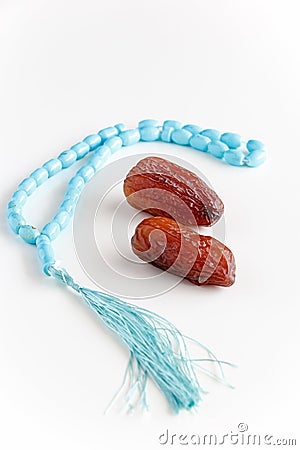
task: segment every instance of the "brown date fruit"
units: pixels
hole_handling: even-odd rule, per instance
[[[235,280],[235,261],[231,250],[219,241],[212,237],[208,236],[200,235],[192,229],[178,223],[172,219],[161,217],[154,217],[143,220],[137,227],[131,241],[133,252],[141,259],[163,270],[167,270],[171,273],[184,278],[197,285],[215,285],[227,287],[232,285]]]
[[[192,172],[178,165],[159,157],[153,157],[142,158],[130,171],[127,175],[123,187],[125,195],[129,204],[138,209],[144,210],[149,213],[156,216],[158,215],[172,218],[181,223],[188,225],[194,225],[211,226],[219,220],[223,213],[224,209],[224,205],[217,195],[205,182]]]

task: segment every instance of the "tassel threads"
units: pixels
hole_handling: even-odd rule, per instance
[[[129,378],[129,389],[127,397],[130,408],[133,409],[131,402],[134,396],[138,395],[138,402],[147,407],[146,398],[146,389],[148,377],[150,377],[164,395],[172,411],[176,413],[183,409],[190,410],[198,406],[201,400],[201,395],[205,393],[198,381],[194,368],[198,366],[195,360],[190,358],[186,343],[187,337],[183,336],[177,328],[165,319],[151,311],[123,301],[113,296],[104,293],[79,286],[65,270],[51,266],[48,271],[52,276],[79,293],[87,305],[99,316],[106,326],[116,333],[128,347],[130,352],[130,357],[121,390]],[[224,383],[224,376],[221,370],[222,378],[218,378],[206,370],[200,367],[204,372]],[[221,368],[221,364],[210,351],[203,346],[211,357],[210,361],[217,362]]]

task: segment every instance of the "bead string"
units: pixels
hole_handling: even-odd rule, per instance
[[[158,121],[151,119],[139,121],[138,128],[134,129],[126,129],[125,125],[121,123],[101,130],[96,134],[89,135],[80,142],[74,145],[68,150],[62,152],[57,158],[51,159],[33,172],[20,183],[7,206],[7,216],[10,227],[17,234],[27,243],[36,245],[43,268],[45,274],[51,276],[51,268],[55,263],[54,254],[51,243],[68,224],[72,216],[81,193],[85,185],[107,161],[111,155],[118,151],[124,146],[130,146],[140,141],[151,142],[159,140],[184,146],[189,146],[199,151],[206,152],[234,166],[258,167],[266,160],[266,153],[263,143],[257,140],[248,140],[244,147],[239,134],[226,132],[222,134],[218,130],[212,129],[203,130],[197,125],[188,124],[183,126],[180,122],[173,120],[166,120],[161,127]],[[88,155],[92,154],[87,163],[79,169],[75,175],[70,179],[66,193],[57,213],[50,222],[46,224],[41,231],[27,223],[22,215],[22,209],[29,197],[40,185],[63,169],[67,169],[77,161]]]

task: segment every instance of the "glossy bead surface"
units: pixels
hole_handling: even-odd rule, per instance
[[[220,138],[220,141],[224,143],[230,148],[236,148],[240,147],[241,143],[241,136],[235,133],[225,132],[227,133],[223,133]]]
[[[108,127],[99,131],[98,133],[103,141],[112,137],[118,135],[119,130],[115,127]]]
[[[225,152],[229,150],[228,146],[222,142],[218,141],[212,141],[214,142],[210,142],[207,147],[207,151],[215,157],[219,158],[223,158]]]
[[[32,177],[30,177],[25,179],[19,184],[18,189],[23,190],[25,191],[28,196],[32,194],[35,190],[37,188],[37,184],[35,179]]]
[[[30,225],[22,225],[19,229],[19,236],[27,243],[34,245],[38,236],[40,234],[38,229]]]
[[[53,221],[59,224],[60,228],[60,230],[63,230],[68,224],[70,220],[70,215],[65,210],[61,210],[54,216]]]
[[[201,135],[205,136],[212,140],[219,140],[221,134],[218,130],[214,129],[206,129],[201,131]]]
[[[104,164],[104,160],[100,157],[101,156],[95,155],[89,160],[89,165],[93,168],[96,173]]]
[[[59,211],[64,210],[71,216],[73,215],[76,205],[73,201],[69,200],[64,200],[60,206]]]
[[[197,134],[199,134],[201,131],[201,127],[197,125],[192,124],[188,124],[186,125],[185,125],[181,128],[185,129],[194,135]]]
[[[10,226],[14,233],[18,234],[19,230],[20,227],[26,224],[24,217],[17,213],[11,213],[8,218],[8,221]]]
[[[264,150],[265,146],[261,141],[257,140],[249,140],[246,145],[248,151],[250,152],[258,150]]]
[[[204,151],[202,152],[207,152],[207,147],[208,145],[211,141],[208,137],[204,136],[201,134],[197,134],[191,138],[189,142],[190,146],[197,150]]]
[[[75,151],[77,156],[77,160],[79,160],[83,158],[88,154],[90,150],[90,146],[85,142],[79,142],[71,147],[71,150]]]
[[[103,162],[103,163],[107,161],[111,155],[111,150],[109,146],[106,146],[105,144],[101,146],[95,151],[94,156],[97,156],[101,158]]]
[[[102,140],[99,134],[92,134],[83,139],[83,142],[87,143],[89,145],[90,149],[90,150],[94,150],[96,148],[101,145]]]
[[[28,197],[25,191],[23,190],[17,190],[13,195],[11,199],[12,202],[17,206],[22,207],[26,202],[28,198]]]
[[[77,153],[73,150],[65,150],[67,151],[63,151],[58,157],[62,164],[62,168],[64,169],[69,167],[74,163],[76,162],[77,158]]]
[[[22,210],[22,208],[21,206],[17,206],[15,202],[14,201],[10,201],[7,206],[6,212],[7,218],[8,218],[10,214],[14,213],[19,214],[21,214]]]
[[[60,229],[60,225],[56,222],[52,221],[50,222],[44,226],[41,233],[47,236],[51,241],[55,239],[59,235]]]
[[[67,190],[65,195],[64,200],[70,200],[74,202],[75,203],[77,202],[80,196],[80,190],[77,189],[69,186]]]
[[[152,126],[146,126],[142,128],[141,127],[140,132],[141,140],[144,141],[149,142],[158,140],[160,136],[160,130],[158,127]]]
[[[77,172],[77,175],[81,176],[84,180],[86,184],[91,178],[92,178],[95,173],[95,171],[92,166],[88,165],[87,165],[83,167]]]
[[[160,137],[163,142],[167,142],[170,143],[171,141],[171,136],[174,129],[173,127],[164,127],[161,132],[161,136]]]
[[[113,126],[117,129],[119,133],[125,131],[126,129],[126,125],[123,123],[119,123]]]
[[[182,123],[180,121],[172,120],[167,120],[165,121],[164,121],[163,125],[164,129],[166,126],[167,128],[171,127],[175,129],[180,129],[182,127]]]
[[[48,172],[48,176],[49,178],[53,176],[59,172],[61,169],[62,171],[62,164],[60,160],[56,158],[55,158],[46,162],[43,166],[47,171]]]
[[[235,166],[240,166],[244,165],[245,154],[242,151],[238,150],[230,150],[224,153],[224,160],[229,164]]]
[[[111,152],[112,154],[116,152],[122,148],[123,142],[122,144],[122,139],[118,136],[114,136],[114,137],[107,139],[105,143],[109,148],[110,146]]]
[[[264,163],[266,159],[266,152],[262,150],[255,150],[248,154],[245,159],[245,164],[250,167],[257,167]]]
[[[140,133],[138,129],[130,129],[120,133],[119,135],[122,140],[124,146],[128,146],[133,145],[139,142],[140,140]]]
[[[75,175],[69,182],[69,187],[71,187],[79,190],[80,191],[84,188],[85,184],[85,182],[83,178],[79,175]]]
[[[37,186],[39,186],[47,180],[49,176],[48,173],[48,171],[44,168],[39,168],[32,172],[30,176],[30,177],[34,178],[37,184]]]
[[[46,275],[50,276],[49,269],[51,265],[55,264],[54,252],[49,237],[43,234],[41,234],[37,237],[36,242],[36,244],[38,252],[38,255],[43,267],[43,270]]]
[[[175,129],[172,133],[171,137],[172,141],[173,142],[179,145],[188,145],[191,138],[193,136],[192,133],[184,129]]]
[[[146,119],[144,120],[143,120],[138,123],[138,127],[140,128],[149,127],[159,127],[159,121],[154,119]]]

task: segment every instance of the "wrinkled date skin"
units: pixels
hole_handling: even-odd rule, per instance
[[[146,157],[138,162],[138,164],[131,169],[126,178],[123,186],[125,195],[129,204],[134,207],[145,211],[157,217],[157,215],[172,218],[181,223],[188,225],[194,225],[210,226],[216,223],[222,215],[224,210],[224,206],[222,202],[215,192],[202,180],[194,173],[160,157]]]
[[[169,272],[184,278],[197,285],[215,285],[227,287],[232,285],[235,280],[235,262],[234,257],[230,249],[213,237],[200,235],[193,230],[171,219],[163,217],[154,217],[143,220],[137,227],[131,241],[133,252],[141,259],[163,270],[168,270]]]

